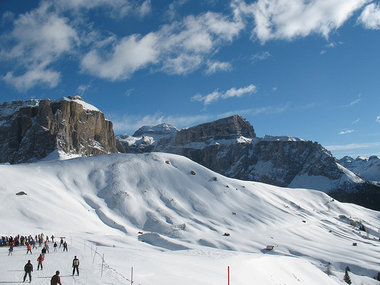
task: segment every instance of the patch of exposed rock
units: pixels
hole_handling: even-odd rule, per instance
[[[45,157],[50,153],[56,150],[62,151],[69,154],[80,154],[84,156],[89,156],[104,153],[116,152],[116,142],[113,130],[112,122],[105,119],[104,114],[92,106],[86,103],[79,97],[70,97],[57,101],[53,101],[48,99],[43,100],[16,101],[9,103],[4,103],[0,105],[0,162],[21,163],[40,159]]]

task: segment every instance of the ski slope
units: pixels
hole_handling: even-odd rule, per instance
[[[318,191],[282,188],[259,183],[236,180],[224,177],[201,166],[184,157],[161,153],[143,154],[116,154],[59,161],[46,161],[29,164],[9,165],[0,165],[1,192],[0,209],[0,235],[24,235],[44,233],[48,235],[64,236],[69,244],[69,252],[51,252],[45,258],[43,271],[36,271],[38,254],[26,255],[24,247],[15,248],[14,256],[8,256],[7,248],[0,247],[0,284],[18,284],[22,279],[24,265],[29,258],[35,266],[32,284],[49,284],[49,278],[60,269],[63,284],[130,284],[132,266],[134,284],[148,285],[227,284],[227,267],[230,266],[230,284],[343,284],[344,268],[350,266],[350,277],[354,284],[380,284],[374,278],[380,270],[380,244],[379,240],[380,213],[351,204],[343,204]],[[81,277],[71,277],[71,263],[75,254],[80,260]],[[360,223],[366,227],[367,233],[358,229]],[[272,251],[266,250],[267,245],[275,246]],[[22,190],[28,195],[15,195]],[[326,274],[328,266],[331,274]]]

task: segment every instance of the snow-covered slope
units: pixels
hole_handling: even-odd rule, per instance
[[[125,277],[123,282],[120,276],[129,276],[131,266],[135,268],[134,279],[137,284],[189,285],[194,283],[207,285],[227,283],[227,266],[231,267],[231,284],[342,284],[344,269],[348,265],[351,269],[350,278],[357,284],[379,284],[374,278],[379,270],[380,254],[379,239],[380,213],[350,204],[342,204],[321,192],[310,190],[280,188],[260,183],[236,180],[224,177],[184,157],[171,154],[151,153],[147,154],[116,154],[60,161],[53,161],[14,165],[0,165],[1,190],[0,211],[0,235],[45,233],[65,236],[69,243],[69,253],[50,253],[45,262],[46,268],[45,272],[35,272],[34,284],[43,284],[57,269],[61,270],[65,284],[129,284]],[[5,248],[0,248],[0,282],[8,283],[20,279],[22,267],[28,258],[22,248],[17,248],[13,256],[7,256]],[[72,256],[77,254],[82,261],[83,274],[75,279],[69,276]],[[97,245],[97,253],[104,254],[107,267],[100,271],[101,259],[93,255]],[[357,229],[361,223],[368,229],[368,234]],[[274,251],[266,250],[267,245],[274,245]],[[22,190],[28,195],[15,195]],[[325,274],[329,266],[332,275]],[[38,257],[34,254],[32,262]]]
[[[343,166],[362,177],[370,181],[379,182],[380,184],[380,159],[376,156],[370,156],[369,158],[363,157],[358,157],[354,159],[348,156],[346,156],[339,160],[341,162]]]

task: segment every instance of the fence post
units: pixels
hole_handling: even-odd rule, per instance
[[[104,257],[104,253],[102,256],[102,260],[101,273],[101,278],[103,274]]]
[[[131,267],[131,283],[130,284],[132,285],[133,283],[133,267]]]
[[[95,257],[97,253],[97,249],[96,247],[93,259],[93,265],[94,263]]]
[[[228,265],[228,285],[230,285],[230,268]]]

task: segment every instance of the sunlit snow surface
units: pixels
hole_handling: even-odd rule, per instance
[[[13,256],[7,256],[7,248],[0,248],[0,284],[22,282],[23,266],[29,258],[35,265],[32,284],[49,284],[49,279],[57,269],[61,271],[63,284],[130,284],[130,270],[134,268],[134,284],[188,285],[193,284],[227,284],[227,266],[230,266],[231,285],[246,284],[343,284],[344,268],[349,265],[352,284],[379,284],[374,278],[380,270],[380,244],[379,239],[380,213],[351,204],[340,203],[321,192],[309,190],[281,188],[259,183],[230,179],[215,173],[181,156],[159,153],[143,154],[116,154],[59,161],[50,161],[18,165],[0,165],[1,190],[0,211],[0,228],[3,235],[47,233],[65,237],[69,243],[69,253],[60,251],[47,253],[44,271],[36,271],[37,252],[27,256],[25,247],[16,248]],[[81,277],[71,277],[71,263],[75,254],[81,261]],[[360,221],[369,230],[368,234],[350,224]],[[265,249],[267,245],[273,245],[275,250],[269,251]],[[329,261],[331,276],[325,274]],[[103,253],[106,266],[101,269]],[[15,195],[22,190],[28,195]]]

